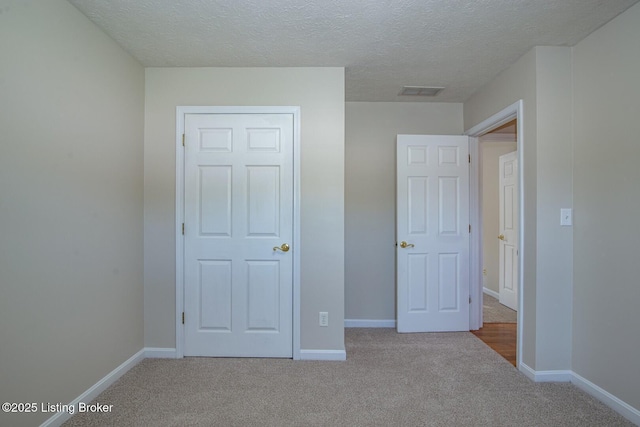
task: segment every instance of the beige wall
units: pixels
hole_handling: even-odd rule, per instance
[[[483,243],[483,268],[485,272],[483,280],[483,286],[488,289],[497,293],[499,292],[499,247],[497,237],[499,233],[499,156],[515,151],[518,145],[514,142],[503,141],[495,142],[490,134],[481,138],[482,178],[482,211]],[[501,137],[510,136],[507,134],[500,134]],[[516,138],[514,133],[512,140]]]
[[[572,229],[559,226],[559,209],[572,206],[571,115],[571,49],[562,47],[536,47],[464,103],[465,128],[470,128],[518,100],[523,99],[523,164],[519,166],[524,178],[524,229],[523,337],[523,362],[534,370],[569,370],[571,363],[572,252]]]
[[[0,211],[0,401],[69,403],[143,347],[143,222],[143,153],[144,69],[65,0],[1,0],[0,5]],[[53,414],[0,414],[0,425],[38,425]]]
[[[201,105],[284,105],[301,106],[301,349],[344,350],[344,68],[147,68],[146,73],[145,147],[145,245],[145,344],[150,347],[175,348],[175,125],[176,106]],[[319,311],[329,311],[330,327],[318,327]]]
[[[345,279],[346,319],[395,320],[395,203],[396,135],[400,133],[411,134],[462,134],[462,104],[450,103],[390,103],[346,102],[346,185],[345,194],[346,206]]]
[[[575,372],[640,410],[640,371],[636,363],[640,352],[638,303],[640,299],[638,248],[640,229],[637,216],[640,211],[640,169],[637,164],[640,157],[640,83],[640,5],[636,5],[579,43],[574,49],[574,202],[575,208],[573,346],[572,368]]]
[[[536,296],[537,300],[536,327],[536,370],[570,369],[571,363],[571,333],[573,293],[573,227],[560,227],[560,209],[573,207],[572,146],[572,135],[571,122],[572,114],[571,49],[563,47],[538,47],[536,67],[537,85],[537,137],[535,142],[537,151],[536,165],[537,171],[536,215],[537,223],[536,235],[537,249]]]

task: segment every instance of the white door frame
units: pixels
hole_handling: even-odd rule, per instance
[[[292,114],[294,130],[293,141],[293,235],[292,246],[297,249],[292,251],[293,261],[293,360],[300,360],[300,234],[300,107],[296,106],[176,106],[176,184],[175,213],[176,221],[175,225],[176,247],[176,311],[175,316],[176,338],[176,358],[184,358],[184,337],[182,319],[182,315],[184,308],[184,237],[182,233],[182,225],[184,221],[184,156],[183,135],[185,131],[185,114]]]
[[[519,100],[475,126],[465,132],[470,138],[470,152],[472,160],[470,174],[470,214],[472,231],[471,235],[470,258],[470,293],[472,301],[470,309],[470,326],[472,330],[478,330],[482,325],[482,221],[480,192],[481,178],[481,166],[479,162],[479,137],[500,126],[514,119],[517,119],[517,146],[519,169],[518,183],[519,197],[518,205],[519,209],[518,275],[517,346],[517,355],[516,368],[521,369],[522,357],[523,305],[523,291],[524,237],[525,222],[524,207],[524,175],[523,100]]]

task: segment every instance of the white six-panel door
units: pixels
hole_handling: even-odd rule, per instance
[[[518,279],[518,187],[517,179],[518,173],[517,151],[503,155],[499,157],[499,271],[499,303],[517,311]]]
[[[397,331],[404,332],[469,331],[469,183],[468,136],[457,136],[398,135],[397,144]]]
[[[185,309],[184,356],[285,357],[292,357],[293,279],[292,254],[297,248],[291,247],[287,252],[280,249],[284,243],[292,246],[293,228],[293,114],[185,114],[184,215],[184,305]]]

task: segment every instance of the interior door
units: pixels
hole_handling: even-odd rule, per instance
[[[185,356],[292,357],[293,279],[292,247],[293,229],[293,114],[186,114],[185,119],[184,282],[184,352]]]
[[[469,187],[468,136],[457,136],[397,135],[397,331],[405,332],[469,331]]]
[[[518,172],[517,151],[499,156],[499,275],[499,303],[517,311],[518,273],[518,186],[517,182]]]

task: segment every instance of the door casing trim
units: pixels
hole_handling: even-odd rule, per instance
[[[175,320],[176,358],[184,358],[184,334],[182,320],[182,313],[184,309],[184,237],[182,233],[182,225],[184,221],[184,148],[182,144],[182,136],[185,131],[185,114],[293,114],[293,248],[297,249],[292,251],[293,261],[293,302],[292,337],[293,360],[301,360],[300,337],[300,203],[300,106],[176,106],[176,124],[175,147],[176,151],[175,180],[175,209],[176,265],[176,303]]]

